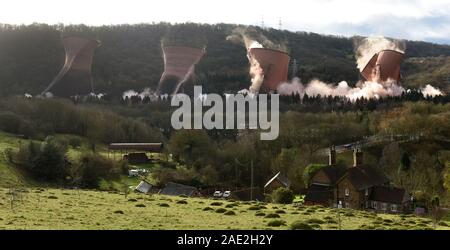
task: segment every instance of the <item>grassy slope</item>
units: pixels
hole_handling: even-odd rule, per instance
[[[261,210],[248,210],[254,204],[239,202],[221,201],[221,206],[212,206],[211,203],[218,201],[209,199],[173,197],[156,195],[151,196],[133,193],[126,197],[122,194],[105,192],[80,190],[42,189],[32,188],[22,194],[22,201],[16,201],[11,209],[11,195],[7,189],[0,189],[0,229],[269,229],[288,229],[292,222],[298,220],[306,221],[313,218],[323,220],[318,225],[323,229],[337,229],[337,215],[336,210],[316,207],[304,207],[298,208],[291,205],[283,205],[267,204]],[[343,229],[422,229],[431,228],[432,224],[429,219],[414,217],[416,216],[377,215],[365,212],[348,210],[342,210],[341,220]],[[275,220],[254,215],[259,212],[267,214],[277,211],[283,211],[279,219],[285,221],[286,225],[278,227],[268,227],[268,222]],[[228,211],[234,211],[237,215],[226,215],[216,212],[216,208],[224,208]],[[213,211],[202,211],[206,207],[212,207]],[[185,200],[188,204],[178,204],[179,200]],[[161,203],[169,204],[169,207],[160,207]],[[439,226],[438,229],[450,229],[449,227]],[[235,204],[233,208],[225,207],[230,204]],[[327,216],[331,217],[333,221],[328,221]],[[311,225],[316,223],[310,221]]]
[[[21,139],[17,138],[12,135],[0,132],[0,187],[9,187],[22,186],[27,185],[25,186],[34,185],[33,181],[28,178],[22,173],[19,170],[8,164],[6,157],[5,150],[9,148],[17,149],[21,143],[25,143],[26,140]]]
[[[219,206],[211,206],[213,200],[196,198],[186,199],[189,204],[177,204],[184,198],[154,195],[130,194],[126,198],[124,194],[98,191],[83,191],[55,189],[42,189],[41,183],[35,183],[6,162],[3,152],[6,148],[15,148],[26,141],[8,134],[0,133],[0,229],[268,229],[268,221],[275,220],[254,215],[260,211],[266,214],[274,213],[278,210],[284,211],[280,219],[287,223],[276,229],[286,229],[295,220],[305,221],[312,218],[320,219],[326,222],[319,226],[323,229],[337,229],[336,222],[326,220],[327,216],[337,221],[337,211],[326,208],[296,208],[291,205],[284,206],[269,204],[264,209],[256,210],[249,210],[250,204],[239,202],[233,207],[226,207],[230,202],[225,201]],[[403,217],[392,215],[376,215],[359,211],[348,211],[342,210],[346,212],[341,217],[343,229],[392,229],[396,228],[413,229],[431,228],[431,224],[428,219],[413,217]],[[123,190],[128,186],[137,184],[138,180],[134,178],[123,177],[118,180],[107,183],[117,190]],[[233,211],[237,214],[225,216],[214,211],[220,207]],[[21,188],[26,192],[18,192],[15,196],[10,193],[12,187]],[[70,157],[75,157],[81,152],[72,149],[69,153]],[[160,207],[159,203],[167,203],[169,207]],[[212,207],[213,211],[202,211],[206,207]],[[441,225],[438,229],[450,229]],[[135,206],[142,203],[145,207]],[[11,200],[14,196],[14,201],[11,207]],[[115,213],[122,210],[123,214]],[[201,223],[197,218],[202,218]]]

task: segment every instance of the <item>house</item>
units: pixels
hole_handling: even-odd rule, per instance
[[[367,208],[373,210],[377,212],[392,213],[399,213],[404,212],[410,210],[410,205],[411,197],[409,193],[404,190],[406,189],[391,187],[387,187],[377,186],[372,189],[368,200],[368,204]]]
[[[333,164],[320,169],[312,178],[308,190],[307,194],[305,197],[305,203],[311,205],[315,205],[332,206],[337,203],[335,196],[335,187],[338,181],[345,173],[347,169],[340,167],[336,166]]]
[[[354,150],[353,157],[353,166],[346,168],[340,168],[336,166],[336,153],[333,146],[329,154],[329,165],[321,169],[315,173],[311,180],[305,200],[305,204],[312,205],[319,204],[325,206],[337,207],[339,205],[345,208],[360,209],[370,209],[378,212],[395,213],[402,212],[409,204],[410,198],[406,191],[401,188],[391,187],[389,179],[382,173],[376,169],[363,164],[363,153],[358,149]]]
[[[281,174],[281,172],[279,172],[276,174],[265,184],[264,189],[264,193],[270,193],[277,189],[281,187],[288,188],[289,188],[291,183],[287,177]]]
[[[133,164],[142,164],[149,163],[151,160],[147,157],[146,153],[142,152],[138,153],[129,153],[125,155],[124,155],[123,159],[127,161],[128,163]]]

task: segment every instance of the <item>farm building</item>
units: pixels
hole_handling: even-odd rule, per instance
[[[165,187],[161,190],[160,194],[167,195],[172,195],[176,196],[183,195],[189,196],[189,197],[197,195],[198,191],[197,188],[194,187],[181,184],[172,182],[168,182]]]
[[[138,164],[147,163],[151,161],[148,157],[146,153],[161,153],[163,149],[163,143],[110,143],[108,146],[108,156],[111,150],[113,152],[113,156],[115,159],[115,151],[119,151],[121,155],[124,153],[123,159],[127,161],[132,164]]]
[[[151,189],[152,187],[150,183],[149,185],[149,183],[145,181],[141,181],[138,185],[137,187],[136,185],[135,191],[137,191],[143,193],[148,193]]]
[[[378,212],[395,213],[401,212],[408,208],[410,199],[409,195],[404,189],[392,187],[388,178],[378,170],[363,164],[363,154],[359,149],[354,150],[353,158],[354,160],[353,166],[346,168],[341,168],[336,165],[336,151],[331,147],[329,155],[329,165],[322,168],[313,175],[305,199],[305,204],[310,205],[314,205],[319,204],[325,206],[337,207],[339,204],[346,208],[374,210]]]

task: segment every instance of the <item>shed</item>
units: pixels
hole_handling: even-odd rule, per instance
[[[137,191],[143,193],[148,193],[151,189],[152,185],[145,181],[141,181],[135,189],[135,191]]]

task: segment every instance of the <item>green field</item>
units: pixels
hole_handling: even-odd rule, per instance
[[[136,193],[125,195],[125,188],[138,183],[138,179],[124,176],[117,180],[110,181],[104,185],[116,186],[112,190],[120,190],[114,192],[91,190],[59,189],[42,183],[38,183],[29,178],[15,167],[8,164],[4,151],[8,148],[17,149],[20,144],[26,141],[4,133],[0,133],[0,229],[289,229],[291,224],[295,221],[300,221],[316,229],[326,229],[337,230],[341,220],[341,229],[412,229],[417,230],[432,229],[433,225],[430,219],[417,217],[409,215],[394,215],[376,214],[367,212],[341,209],[339,217],[336,209],[313,207],[220,200],[201,198],[186,198],[173,196],[147,195]],[[443,221],[436,229],[450,229],[450,221]],[[71,149],[68,157],[75,157],[80,151]],[[302,197],[298,196],[296,200],[301,201]]]
[[[172,196],[150,195],[134,193],[127,195],[117,193],[96,191],[30,188],[21,191],[2,188],[0,192],[0,229],[288,229],[291,223],[298,220],[302,221],[316,229],[338,229],[338,215],[336,210],[320,207],[311,207],[230,201],[199,198],[188,198]],[[389,215],[342,209],[340,217],[342,229],[412,229],[419,230],[432,228],[431,220],[412,216]],[[437,229],[450,229],[442,223]],[[267,218],[269,214],[277,218]],[[273,223],[280,226],[268,226]]]

